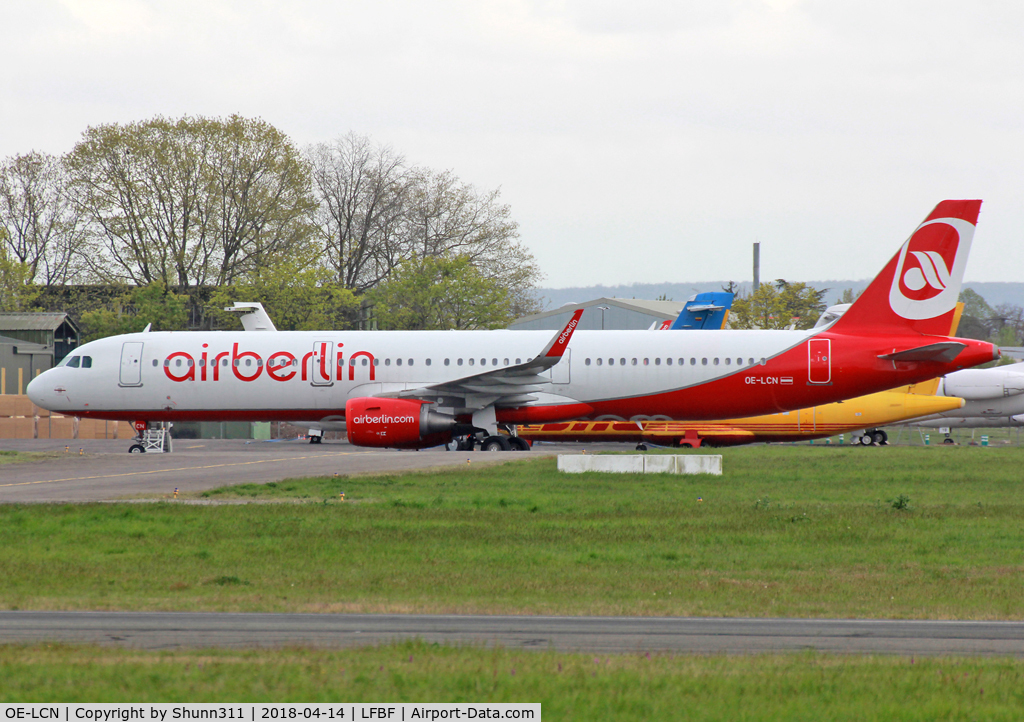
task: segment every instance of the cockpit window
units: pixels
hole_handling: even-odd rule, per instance
[[[83,368],[92,368],[92,360],[91,356],[83,356],[81,366]]]
[[[80,356],[74,356],[68,361],[66,365],[70,368],[79,368],[81,360]]]

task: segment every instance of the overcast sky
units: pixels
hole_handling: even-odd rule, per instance
[[[66,153],[89,125],[140,120],[158,115],[261,116],[304,146],[355,131],[391,146],[414,164],[449,170],[484,191],[499,187],[550,286],[731,279],[750,281],[752,241],[762,243],[762,278],[800,280],[871,278],[934,205],[943,198],[980,198],[985,201],[966,277],[974,281],[1024,281],[1024,3],[867,0],[629,0],[465,0],[379,0],[364,2],[317,0],[34,0],[0,5],[0,157],[33,150]]]

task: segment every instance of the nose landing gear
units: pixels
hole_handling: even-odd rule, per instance
[[[173,422],[160,422],[159,427],[150,427],[148,423],[143,421],[136,421],[135,426],[138,433],[133,444],[129,448],[128,453],[132,454],[141,453],[169,453],[173,451],[173,442],[170,432]]]

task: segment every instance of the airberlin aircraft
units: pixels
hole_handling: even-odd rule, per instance
[[[929,379],[995,359],[999,351],[990,343],[947,337],[980,208],[980,201],[943,201],[929,214],[850,309],[831,325],[803,331],[691,331],[684,334],[641,331],[574,331],[583,312],[578,310],[562,331],[481,331],[157,332],[122,335],[91,342],[31,382],[27,392],[36,405],[69,416],[136,421],[136,428],[168,421],[293,420],[330,424],[344,421],[350,443],[375,447],[421,448],[449,442],[454,435],[475,434],[487,450],[527,447],[524,441],[498,434],[498,426],[571,420],[684,418],[702,420],[761,415],[823,404]]]

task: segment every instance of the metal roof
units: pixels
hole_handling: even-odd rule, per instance
[[[54,331],[66,322],[78,332],[79,328],[67,314],[62,312],[33,312],[31,313],[0,313],[0,331],[25,330],[43,330]]]
[[[45,353],[53,351],[46,345],[20,339],[0,335],[0,344],[17,346],[21,348],[21,352],[24,353],[30,350],[28,347],[36,347],[30,351],[38,353]]]
[[[580,303],[571,303],[539,313],[517,319],[513,325],[542,319],[583,308],[591,308],[602,305],[613,306],[659,318],[675,317],[679,315],[686,301],[661,301],[653,300],[609,298],[605,297]]]

